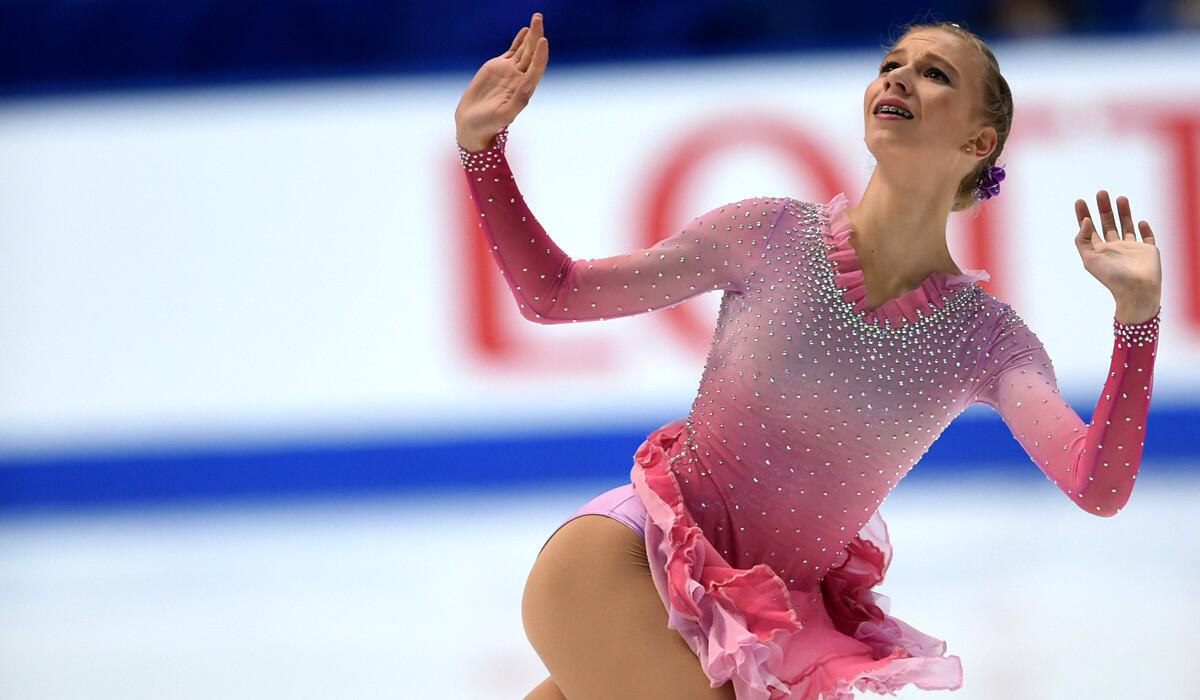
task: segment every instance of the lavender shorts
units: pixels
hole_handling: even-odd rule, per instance
[[[546,540],[547,543],[562,526],[579,516],[590,514],[604,515],[619,521],[644,538],[647,514],[631,483],[627,483],[607,491],[591,499],[564,520]]]

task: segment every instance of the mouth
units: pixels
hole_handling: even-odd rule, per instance
[[[884,103],[877,106],[874,111],[874,114],[877,118],[897,120],[901,119],[906,120],[912,120],[913,116],[911,112],[905,108],[900,106],[888,103]]]

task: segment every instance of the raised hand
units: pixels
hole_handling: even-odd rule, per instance
[[[534,12],[529,26],[523,27],[518,31],[509,49],[485,62],[473,77],[455,110],[456,134],[459,146],[469,151],[484,150],[499,130],[510,123],[529,101],[546,67],[548,60],[548,39],[544,36],[541,12]]]
[[[1117,304],[1116,320],[1121,323],[1138,323],[1153,317],[1160,308],[1162,274],[1160,254],[1154,235],[1148,222],[1142,219],[1135,230],[1128,199],[1123,196],[1117,198],[1117,211],[1122,226],[1119,233],[1108,191],[1100,190],[1096,196],[1103,236],[1097,230],[1085,199],[1075,200],[1075,212],[1080,228],[1075,238],[1075,243],[1086,270],[1102,283],[1112,293]],[[1142,235],[1138,241],[1137,231]]]

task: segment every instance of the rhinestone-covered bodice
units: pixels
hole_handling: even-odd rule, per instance
[[[861,528],[900,479],[912,468],[950,421],[966,407],[991,319],[988,296],[974,283],[946,286],[930,305],[916,308],[915,320],[892,321],[857,310],[835,278],[840,273],[835,257],[829,256],[831,218],[845,202],[840,193],[830,205],[788,200],[743,293],[724,295],[698,394],[688,415],[687,451],[676,454],[676,469],[690,509],[713,542],[735,567],[766,561],[785,578],[815,579],[846,553],[842,546]],[[806,580],[791,580],[803,589]]]
[[[481,230],[523,317],[542,324],[610,319],[670,307],[705,291],[723,289],[720,310],[697,394],[687,418],[687,435],[670,459],[686,505],[710,542],[738,569],[765,562],[795,589],[808,590],[845,555],[844,547],[957,414],[976,401],[994,406],[1037,467],[1077,506],[1101,517],[1116,514],[1129,498],[1141,457],[1158,333],[1158,315],[1138,324],[1115,323],[1110,370],[1090,421],[1086,425],[1059,393],[1052,363],[1038,337],[1012,309],[974,283],[988,276],[983,270],[931,275],[922,285],[874,309],[864,308],[861,269],[846,241],[845,194],[817,204],[786,197],[746,198],[708,211],[650,248],[597,259],[574,260],[556,245],[526,206],[504,155],[505,129],[484,152],[459,151]]]

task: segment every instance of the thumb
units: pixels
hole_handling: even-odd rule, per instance
[[[1075,243],[1080,252],[1084,252],[1085,248],[1089,248],[1094,251],[1100,248],[1100,240],[1098,234],[1090,217],[1085,217],[1075,238]]]

